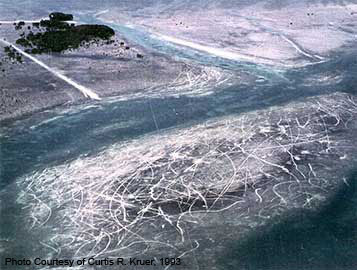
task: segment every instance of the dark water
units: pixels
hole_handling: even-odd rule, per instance
[[[152,42],[147,46],[165,53],[180,53],[181,57],[196,60],[202,64],[213,64],[232,70],[246,69],[266,78],[266,84],[247,86],[236,86],[220,89],[206,96],[188,96],[153,98],[144,98],[112,102],[98,102],[94,108],[80,108],[75,112],[62,113],[60,109],[41,113],[4,126],[9,128],[1,139],[1,174],[0,188],[4,193],[1,208],[0,235],[2,239],[10,238],[21,239],[27,236],[21,228],[21,218],[15,215],[21,213],[15,204],[16,192],[13,188],[14,180],[24,174],[41,168],[73,159],[81,155],[94,155],[109,145],[163,129],[187,126],[221,116],[236,115],[259,109],[280,105],[318,95],[342,91],[354,94],[357,85],[353,74],[357,71],[356,62],[353,55],[340,55],[330,62],[284,73],[284,80],[279,73],[267,70],[259,66],[249,65],[236,65],[229,61],[213,59],[200,53],[195,54],[147,39],[138,39],[141,33],[134,33],[131,29],[119,28],[140,43]],[[343,186],[326,207],[314,212],[299,212],[282,220],[276,225],[264,229],[258,233],[250,236],[244,242],[234,243],[227,247],[225,254],[220,260],[220,268],[225,269],[284,269],[288,270],[357,269],[356,261],[357,255],[357,172],[350,177],[347,185]],[[343,77],[339,84],[306,86],[300,86],[303,79],[314,74],[322,74],[333,69],[340,71]],[[64,116],[38,126],[39,122],[58,116]],[[102,132],[100,130],[117,124],[124,124]],[[26,253],[26,249],[18,251],[18,257]]]
[[[346,269],[350,270],[357,269],[357,170],[351,176],[347,182],[335,195],[331,200],[328,205],[316,212],[299,212],[282,220],[279,224],[268,228],[256,234],[254,234],[243,242],[237,243],[233,243],[227,250],[226,257],[221,258],[222,269],[245,269],[249,270],[268,269],[287,269],[291,270],[310,269],[320,270],[327,269]]]
[[[300,86],[303,79],[309,75],[324,73],[330,65],[345,67],[333,61],[333,63],[327,63],[303,69],[291,71],[285,74],[286,80],[275,82],[273,75],[266,76],[267,82],[262,84],[231,86],[223,89],[219,89],[207,95],[201,96],[186,96],[154,98],[142,98],[109,102],[98,102],[95,107],[87,108],[78,107],[78,111],[71,113],[62,113],[60,109],[37,114],[14,123],[3,123],[3,127],[9,127],[6,136],[1,137],[1,177],[0,188],[6,185],[19,176],[43,165],[47,166],[53,162],[58,163],[85,154],[96,153],[108,145],[159,130],[181,125],[190,125],[217,117],[226,116],[233,114],[237,115],[260,109],[265,109],[272,106],[288,104],[290,102],[302,101],[306,98],[339,91],[356,92],[355,81],[351,73],[347,73],[339,84],[328,85]],[[94,135],[93,131],[121,123],[126,124],[119,128]],[[32,128],[41,122],[57,116],[64,116],[48,123]],[[348,65],[349,69],[357,71],[357,67],[355,63]]]

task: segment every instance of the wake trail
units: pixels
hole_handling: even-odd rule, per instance
[[[42,19],[34,20],[4,20],[2,21],[0,20],[1,25],[2,24],[10,24],[22,22],[27,23],[38,23],[42,20],[45,20],[49,18],[40,18]]]
[[[56,76],[74,87],[78,90],[86,97],[88,97],[95,100],[101,100],[101,99],[95,92],[88,88],[84,86],[79,84],[66,76],[55,70],[31,55],[25,52],[16,46],[9,42],[3,39],[0,39],[0,42],[8,46],[10,46],[23,55],[36,63],[50,72]]]
[[[280,34],[279,35],[279,36],[291,45],[301,54],[309,58],[314,60],[316,59],[323,60],[324,58],[316,54],[314,55],[308,53],[300,47],[297,43],[293,41],[289,38],[284,35]]]
[[[299,53],[304,56],[313,60],[320,60],[322,61],[316,63],[321,63],[325,61],[325,58],[317,54],[312,55],[305,50],[297,43],[280,31],[276,30],[276,29],[264,26],[260,21],[259,23],[259,18],[253,18],[251,17],[249,18],[245,16],[239,16],[242,18],[249,21],[250,22],[264,32],[279,36],[282,39],[288,43]],[[300,67],[311,65],[312,64],[301,65]]]
[[[214,55],[223,58],[231,60],[240,61],[247,61],[252,62],[256,61],[256,57],[253,56],[253,57],[237,53],[231,52],[221,49],[203,45],[189,41],[180,39],[173,37],[157,33],[154,34],[154,35],[166,41],[180,45],[187,47],[188,47]]]

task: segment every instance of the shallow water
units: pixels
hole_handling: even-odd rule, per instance
[[[39,113],[3,126],[1,141],[0,243],[1,256],[9,254],[1,252],[4,248],[11,251],[11,255],[20,257],[45,256],[49,250],[39,243],[38,239],[46,239],[48,228],[29,234],[29,228],[23,228],[23,210],[17,201],[19,189],[15,181],[25,174],[73,160],[81,156],[94,156],[114,143],[123,143],[147,134],[163,132],[167,129],[190,127],[195,124],[226,116],[237,116],[260,109],[265,109],[338,91],[354,94],[356,83],[351,74],[357,69],[351,55],[337,56],[329,62],[281,73],[273,67],[264,67],[252,64],[239,63],[213,57],[185,48],[181,48],[153,38],[141,30],[115,25],[116,30],[123,33],[128,38],[151,49],[207,65],[213,65],[231,70],[239,71],[243,70],[265,78],[265,82],[249,85],[241,85],[219,88],[204,96],[181,95],[175,96],[149,97],[95,102],[95,106],[80,105],[70,108],[59,108]],[[277,224],[264,227],[240,242],[227,242],[218,263],[215,267],[222,269],[352,269],[357,265],[357,208],[356,177],[354,173],[325,207],[314,211],[304,211],[291,214]],[[340,71],[343,77],[339,82],[322,85],[318,82],[310,81],[310,85],[304,84],[306,76],[319,75],[332,68]],[[93,22],[86,16],[83,21]]]

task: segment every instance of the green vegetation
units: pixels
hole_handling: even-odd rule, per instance
[[[90,24],[81,25],[69,24],[67,21],[73,20],[73,15],[58,12],[54,12],[49,15],[49,19],[32,23],[32,29],[30,24],[19,34],[19,38],[16,40],[16,44],[26,48],[25,52],[33,54],[52,53],[50,52],[60,53],[70,49],[75,49],[84,46],[87,48],[92,44],[104,44],[108,45],[116,42],[112,38],[115,34],[113,29],[104,25],[88,25]],[[16,61],[22,63],[22,56],[15,49],[10,46],[4,48],[5,52],[10,63],[15,63]],[[21,21],[14,24],[16,30],[20,30],[25,24],[25,22]],[[124,42],[120,42],[121,47],[126,50],[130,50],[130,46],[126,46]],[[137,54],[136,58],[143,58],[143,54]]]
[[[20,21],[17,25],[15,22],[14,26],[15,24],[15,30],[21,30],[24,25],[25,27],[25,22],[24,21]]]
[[[104,39],[108,40],[114,35],[114,31],[110,28],[106,26],[102,25],[82,25],[78,26],[73,26],[75,27],[68,26],[68,28],[59,30],[51,31],[47,31],[43,33],[38,33],[34,34],[32,33],[28,34],[26,38],[21,38],[15,41],[25,47],[34,47],[30,49],[26,51],[35,54],[42,53],[57,52],[61,52],[70,49],[78,48],[86,42],[95,41],[98,39]]]
[[[54,13],[50,13],[49,18],[50,16],[50,20],[65,21],[69,21],[73,20],[73,15],[71,14],[66,14],[59,12],[52,12]]]
[[[73,24],[69,24],[64,20],[73,20],[73,15],[55,12],[49,15],[50,19],[48,20],[41,20],[40,23],[33,23],[33,27],[39,28],[41,27],[47,30],[44,32],[38,32],[35,34],[31,31],[26,35],[22,35],[15,43],[27,48],[25,52],[36,54],[55,52],[62,52],[68,49],[74,49],[79,47],[85,43],[93,41],[97,42],[100,40],[106,40],[108,45],[110,42],[110,38],[115,35],[114,30],[107,26],[103,25],[82,25],[76,26]]]
[[[8,59],[11,61],[16,61],[22,63],[22,58],[21,54],[17,52],[14,48],[10,46],[6,46],[5,48],[4,46],[4,50],[7,55]]]
[[[17,40],[16,39],[16,44],[20,45],[24,47],[30,47],[32,46],[30,42],[26,39],[25,38],[21,38]]]
[[[70,25],[68,23],[56,20],[52,20],[52,19],[50,20],[41,20],[40,22],[40,26],[46,28],[48,30],[62,30],[69,29],[70,27]]]

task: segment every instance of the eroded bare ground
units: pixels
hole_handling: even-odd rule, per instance
[[[172,130],[165,133],[149,135],[123,144],[112,145],[95,157],[81,157],[58,166],[48,168],[19,178],[17,183],[21,191],[18,200],[26,210],[31,231],[51,228],[49,235],[41,243],[52,255],[75,257],[94,256],[98,258],[111,257],[134,257],[139,254],[141,258],[177,256],[186,260],[185,270],[209,264],[214,269],[216,261],[228,241],[241,238],[248,233],[270,223],[273,218],[302,209],[316,210],[323,206],[339,187],[346,184],[344,178],[356,160],[357,102],[355,97],[344,94],[332,94],[308,100],[303,103],[292,103],[285,107],[277,107],[249,113],[243,116],[233,116],[217,119],[189,128]]]

